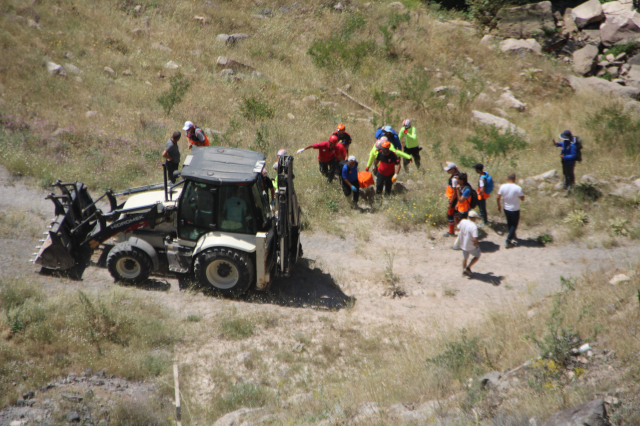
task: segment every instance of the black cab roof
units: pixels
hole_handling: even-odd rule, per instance
[[[189,180],[194,180],[206,183],[249,183],[255,181],[265,165],[265,155],[258,152],[243,149],[227,147],[197,147],[193,146],[191,153],[185,159],[182,172],[182,177]]]

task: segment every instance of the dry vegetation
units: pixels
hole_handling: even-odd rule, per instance
[[[0,163],[13,174],[33,176],[44,186],[57,179],[83,181],[92,187],[117,189],[160,181],[160,155],[167,137],[186,120],[223,132],[220,144],[260,150],[273,160],[279,148],[294,149],[326,139],[337,123],[344,122],[355,141],[351,148],[363,167],[374,137],[370,115],[334,90],[350,83],[350,95],[381,112],[396,127],[405,116],[414,119],[423,148],[423,171],[411,170],[400,179],[413,181],[410,192],[378,206],[373,217],[350,210],[341,189],[320,179],[313,152],[296,156],[296,184],[308,228],[357,237],[366,242],[373,225],[405,230],[444,224],[442,161],[452,159],[451,146],[471,154],[466,138],[476,134],[470,120],[472,110],[490,111],[505,86],[529,106],[525,113],[510,113],[513,122],[528,132],[528,148],[519,155],[516,171],[521,178],[560,167],[557,151],[549,140],[568,127],[585,141],[584,160],[576,171],[612,181],[637,171],[639,153],[632,148],[637,124],[615,100],[574,95],[563,83],[564,66],[546,57],[507,57],[479,44],[480,34],[437,20],[447,14],[408,0],[408,20],[391,12],[384,1],[366,8],[363,1],[348,1],[344,13],[333,12],[331,0],[306,0],[285,15],[277,11],[285,2],[221,1],[142,1],[140,13],[133,9],[138,3],[127,0],[35,2],[0,0],[0,95]],[[211,420],[240,406],[265,406],[282,416],[282,424],[312,424],[353,411],[359,402],[375,401],[385,406],[398,402],[439,399],[471,416],[482,411],[482,397],[465,384],[490,369],[501,371],[543,355],[526,335],[542,338],[554,305],[551,298],[534,307],[514,306],[511,312],[490,314],[483,323],[470,325],[464,334],[443,325],[366,329],[355,319],[338,322],[328,316],[296,311],[249,316],[230,309],[211,319],[191,314],[184,322],[118,288],[112,294],[46,296],[29,281],[2,278],[0,293],[0,404],[12,402],[15,382],[25,389],[40,386],[52,377],[90,367],[136,380],[165,375],[177,341],[185,353],[207,342],[222,342],[206,372],[186,363],[186,420]],[[607,286],[604,271],[583,278],[563,294],[564,326],[573,325],[585,340],[597,327],[599,347],[616,351],[619,362],[613,377],[588,383],[590,371],[572,381],[545,371],[501,410],[508,414],[545,418],[554,411],[624,383],[637,392],[639,339],[638,274],[627,285]],[[579,240],[608,247],[623,239],[640,237],[637,203],[604,196],[598,200],[553,197],[531,190],[523,207],[523,224],[560,240]],[[362,44],[357,63],[343,58],[324,68],[308,52],[314,42],[331,40],[338,33],[348,40],[337,47],[348,48]],[[184,100],[166,115],[156,99],[169,89],[169,78],[180,71],[192,83]],[[0,232],[4,238],[34,237],[37,233],[18,212],[1,212]],[[249,64],[269,79],[240,72],[241,81],[224,79],[215,63],[221,55]],[[76,65],[83,73],[65,77],[48,75],[43,61]],[[290,396],[312,391],[313,401],[286,411],[279,407]],[[248,39],[229,46],[216,41],[217,34],[248,33]],[[431,94],[433,87],[453,84],[461,89],[443,100]],[[454,348],[462,356],[458,363],[427,362]],[[563,222],[571,211],[582,210],[590,219],[585,225]],[[511,166],[506,164],[488,169],[500,182]],[[259,19],[251,16],[269,6],[275,17]],[[177,72],[163,67],[170,59],[181,66]],[[321,102],[302,102],[309,95],[317,96]],[[489,214],[496,218],[495,203],[489,202]],[[639,417],[629,408],[628,424]],[[455,296],[456,288],[445,288],[444,295]],[[273,334],[286,336],[283,342],[270,339]],[[119,415],[136,419],[124,407]],[[28,18],[37,22],[39,29],[28,27]],[[622,123],[622,130],[611,129],[610,123]],[[154,49],[155,42],[172,49]],[[379,26],[391,32],[387,40]],[[206,25],[192,18],[205,17]]]

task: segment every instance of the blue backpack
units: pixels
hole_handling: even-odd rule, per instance
[[[485,186],[484,190],[486,194],[491,194],[493,190],[494,186],[494,183],[492,178],[486,171],[482,176],[485,180]]]

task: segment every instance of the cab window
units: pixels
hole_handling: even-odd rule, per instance
[[[180,202],[179,215],[179,237],[190,240],[197,240],[202,234],[213,231],[214,219],[214,192],[212,186],[192,181],[188,181],[183,191]]]
[[[222,231],[235,233],[254,234],[257,232],[255,213],[255,209],[252,200],[250,185],[236,185],[236,186],[219,187],[219,230]]]
[[[256,184],[252,185],[252,192],[253,198],[255,202],[256,213],[258,222],[258,227],[259,231],[263,231],[267,230],[270,225],[271,212],[270,211],[268,197],[263,189],[262,191],[263,186],[260,179]]]

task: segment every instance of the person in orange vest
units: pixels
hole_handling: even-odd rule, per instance
[[[446,195],[448,199],[447,220],[448,218],[448,232],[443,236],[448,237],[455,236],[455,216],[457,200],[457,192],[455,188],[457,187],[457,178],[459,174],[457,167],[454,163],[449,162],[443,169],[450,175],[446,191]]]
[[[194,123],[190,121],[186,121],[183,129],[186,133],[189,143],[189,150],[194,146],[202,147],[203,146],[209,146],[209,141],[207,136],[204,131],[200,128],[194,125]]]
[[[455,188],[457,201],[455,217],[455,222],[459,224],[462,219],[467,219],[471,208],[471,199],[473,196],[473,192],[471,187],[468,182],[468,177],[466,173],[460,173],[457,177],[457,184]],[[458,236],[452,248],[455,250],[460,250],[459,241],[461,236]]]

